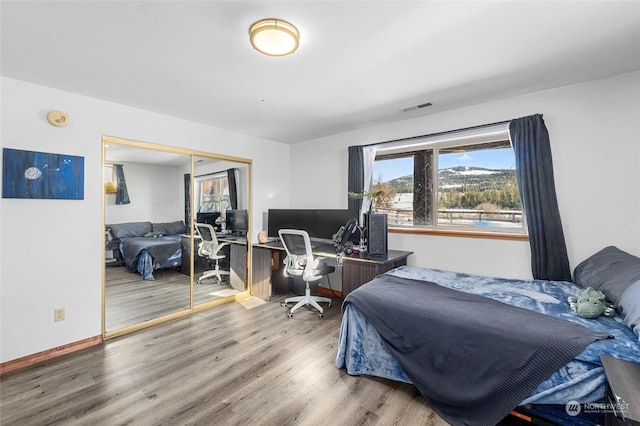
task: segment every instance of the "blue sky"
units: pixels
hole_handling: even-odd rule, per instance
[[[469,152],[446,154],[439,155],[439,168],[444,169],[457,166],[471,166],[482,167],[490,169],[515,169],[514,154],[511,148],[503,149],[481,150]],[[373,174],[373,181],[388,181],[403,176],[409,175],[413,173],[413,158],[401,158],[375,162]]]

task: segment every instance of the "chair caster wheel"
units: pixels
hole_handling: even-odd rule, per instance
[[[318,313],[318,317],[321,318],[323,318],[323,313]]]
[[[328,307],[329,309],[332,305],[330,302],[328,305]]]
[[[288,304],[284,302],[282,302],[281,305],[282,307],[287,308],[288,306]]]
[[[293,318],[293,313],[290,312],[287,314],[288,318]]]

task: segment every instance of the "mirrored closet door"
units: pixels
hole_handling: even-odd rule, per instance
[[[193,198],[194,216],[196,224],[193,244],[194,262],[194,304],[198,305],[209,302],[217,298],[234,296],[248,290],[247,263],[248,201],[248,186],[242,183],[249,181],[248,165],[230,161],[194,156]]]
[[[249,225],[250,160],[200,153],[157,145],[104,137],[103,145],[105,251],[104,270],[104,335],[110,337],[190,313],[195,309],[228,301],[248,293],[248,245],[246,237]]]

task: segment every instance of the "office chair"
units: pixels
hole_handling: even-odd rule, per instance
[[[225,258],[225,254],[220,254],[220,250],[225,246],[230,244],[226,242],[222,243],[218,242],[213,226],[209,224],[200,223],[196,223],[196,231],[202,240],[200,243],[198,250],[198,255],[210,259],[215,260],[215,269],[206,271],[197,279],[196,284],[201,284],[202,280],[212,277],[217,278],[219,286],[222,283],[221,274],[230,274],[226,271],[220,271],[219,266],[219,260]]]
[[[288,313],[288,317],[292,318],[294,312],[303,306],[310,305],[317,309],[319,318],[323,318],[323,309],[318,302],[327,302],[331,307],[331,299],[326,297],[312,296],[310,293],[309,283],[320,281],[322,277],[334,272],[335,267],[320,263],[321,258],[313,258],[311,243],[308,233],[302,230],[282,229],[278,232],[287,254],[284,260],[285,268],[284,272],[285,276],[301,277],[305,282],[305,295],[288,298],[282,303],[282,307],[288,307],[289,303],[297,302]]]

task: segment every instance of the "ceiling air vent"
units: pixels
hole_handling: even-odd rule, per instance
[[[403,112],[407,112],[416,111],[416,110],[431,106],[432,106],[432,103],[431,102],[428,102],[421,104],[405,108],[402,109]]]

